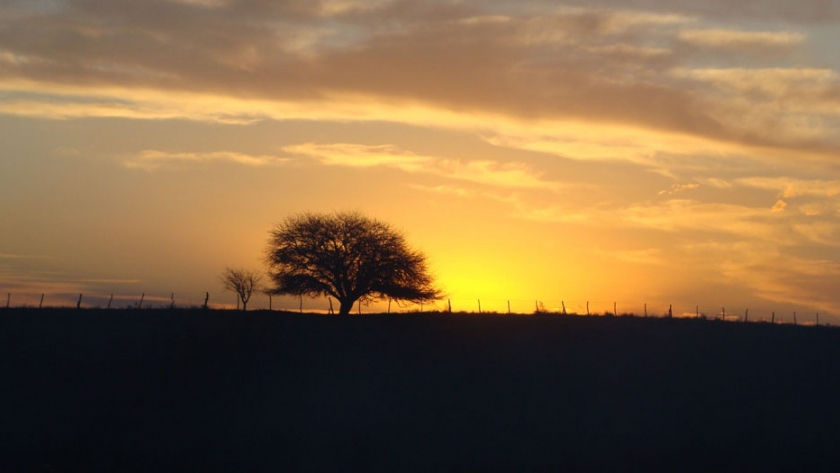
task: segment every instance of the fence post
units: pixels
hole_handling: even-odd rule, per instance
[[[388,308],[387,313],[390,314],[391,310],[391,303],[392,301],[389,297],[388,302]]]
[[[794,310],[793,315],[794,325],[798,325],[797,322],[797,318],[796,313]]]
[[[589,301],[588,302],[587,300],[586,305],[587,316],[590,316]]]
[[[648,317],[647,306],[646,302],[644,305],[644,317]]]
[[[481,312],[481,308],[480,299],[478,299],[478,310],[479,314],[483,313]]]
[[[669,318],[673,318],[672,305],[673,304],[669,305],[669,309],[668,316]]]
[[[332,299],[328,297],[329,307],[329,313],[330,315],[334,315],[333,305],[331,300]]]
[[[451,304],[451,299],[448,299],[448,311],[451,315],[452,311]]]
[[[113,294],[110,294],[110,296],[109,301],[107,305],[107,309],[110,309],[113,299]]]
[[[39,309],[41,309],[43,304],[44,297],[44,293],[42,293],[39,304]]]
[[[174,309],[175,308],[175,304],[174,291],[171,295],[171,300],[170,309]]]
[[[299,313],[303,314],[303,301],[302,296],[303,295],[299,296]]]
[[[749,309],[746,309],[745,312],[745,317],[744,321],[747,322],[748,322],[748,317]]]
[[[509,316],[511,313],[510,301],[508,299],[507,304],[507,310],[508,308],[507,312]]]
[[[204,303],[204,310],[206,310],[208,309],[209,293],[210,292],[206,292]]]
[[[82,294],[80,294],[78,299],[76,308],[79,309],[80,309],[81,304],[82,300]]]
[[[775,313],[773,310],[771,318],[771,323],[775,324]]]
[[[618,315],[617,310],[617,304],[618,303],[614,302],[614,310],[613,315],[616,316]]]
[[[562,312],[565,316],[567,314],[565,305],[564,301],[561,301],[562,311]]]
[[[7,298],[6,308],[8,309],[10,306],[10,301],[11,293],[8,293]]]
[[[140,300],[139,300],[137,308],[140,309],[142,308],[142,304],[144,299],[145,293],[142,293],[141,296]]]

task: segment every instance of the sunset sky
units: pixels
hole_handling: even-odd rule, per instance
[[[145,293],[148,299],[200,304],[208,290],[213,304],[236,301],[223,292],[217,277],[226,266],[260,269],[271,226],[293,213],[356,210],[394,225],[423,253],[455,310],[495,310],[534,311],[535,301],[577,312],[609,310],[664,313],[672,303],[675,313],[727,314],[789,320],[795,310],[801,320],[840,321],[840,2],[825,0],[456,1],[354,0],[0,0],[0,294],[12,293],[12,304],[58,303],[81,293],[105,298],[112,292],[123,307]],[[304,300],[306,308],[323,307],[324,301]],[[255,296],[254,308],[268,305],[265,296]]]

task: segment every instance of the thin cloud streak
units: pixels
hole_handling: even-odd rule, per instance
[[[177,153],[154,150],[144,150],[137,154],[123,158],[125,167],[149,170],[153,170],[161,167],[178,163],[199,163],[227,161],[249,166],[265,166],[282,164],[288,160],[284,158],[265,155],[250,155],[242,153],[232,152],[187,153],[183,152]]]
[[[531,170],[526,164],[513,162],[501,163],[477,159],[464,162],[457,160],[415,155],[389,145],[370,146],[346,143],[323,145],[309,143],[282,147],[283,151],[292,155],[304,156],[315,159],[324,165],[367,168],[377,166],[396,168],[405,172],[433,174],[444,178],[474,183],[493,187],[556,191],[564,186],[560,183],[543,180],[540,175]]]

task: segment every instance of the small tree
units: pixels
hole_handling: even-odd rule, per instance
[[[226,268],[220,277],[225,289],[237,294],[242,302],[243,306],[243,311],[247,311],[247,304],[251,297],[252,293],[256,290],[260,290],[263,277],[258,271],[239,269]]]
[[[274,292],[280,294],[335,297],[340,302],[339,315],[348,315],[356,301],[367,301],[385,299],[401,300],[418,303],[429,302],[440,298],[440,293],[434,286],[426,267],[425,255],[408,247],[403,236],[388,225],[357,213],[316,214],[306,213],[289,217],[271,231],[267,252],[269,274],[275,285]]]

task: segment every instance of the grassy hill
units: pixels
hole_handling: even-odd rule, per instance
[[[316,316],[283,313],[182,310],[46,310],[0,309],[0,471],[556,471],[560,470],[777,471],[835,470],[840,452],[840,330],[832,328],[691,320],[618,317],[429,315]]]

